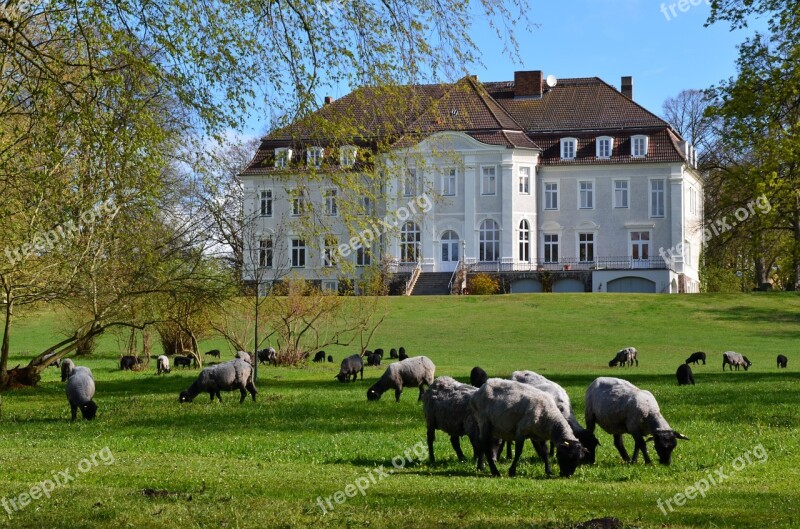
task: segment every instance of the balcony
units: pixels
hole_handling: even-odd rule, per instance
[[[633,259],[629,257],[599,257],[591,261],[581,261],[575,258],[563,258],[554,262],[537,259],[530,263],[510,262],[478,262],[473,259],[466,259],[470,273],[479,272],[533,272],[556,271],[581,271],[604,270],[620,270],[637,269],[641,270],[668,269],[667,263],[659,257],[651,259]]]

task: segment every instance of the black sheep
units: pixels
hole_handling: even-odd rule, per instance
[[[210,356],[218,358],[220,358],[220,354],[221,354],[219,349],[214,349],[205,353],[206,356]]]
[[[327,359],[328,363],[333,363],[334,361],[333,357],[332,355],[328,355]]]
[[[142,360],[131,355],[121,356],[120,363],[120,370],[133,370],[134,368],[142,363]]]
[[[678,381],[678,386],[685,385],[694,385],[695,383],[691,369],[687,362],[679,366],[676,372],[676,376]]]
[[[381,355],[375,352],[370,354],[369,350],[365,356],[367,360],[367,366],[381,366]]]
[[[706,363],[706,353],[702,352],[696,352],[692,354],[686,359],[685,364],[693,363],[693,364],[697,365],[699,361],[703,361],[702,362],[704,366]]]
[[[381,358],[382,359],[384,355],[384,350],[381,348],[376,348],[373,353],[379,355]]]
[[[191,357],[183,356],[175,356],[174,359],[174,363],[175,367],[181,366],[184,367],[191,367],[192,363],[192,359]]]
[[[777,356],[777,367],[780,368],[786,368],[787,366],[788,360],[786,356],[782,354]]]
[[[470,382],[472,386],[476,387],[480,387],[488,380],[488,376],[486,372],[480,367],[476,366],[471,370],[470,377]]]
[[[401,346],[398,359],[401,361],[405,360],[409,358],[404,349]]]
[[[398,358],[398,354],[396,349],[395,348],[391,348],[390,351],[390,359],[396,359]]]
[[[325,360],[325,351],[318,351],[315,355],[313,361],[313,362],[317,363],[326,361]]]

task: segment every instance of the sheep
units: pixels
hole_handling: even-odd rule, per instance
[[[168,357],[164,355],[157,356],[157,374],[159,375],[163,373],[170,373],[170,365]]]
[[[70,375],[73,371],[75,367],[74,362],[70,359],[67,358],[62,360],[60,368],[61,372],[61,381],[64,382],[68,379]]]
[[[266,363],[269,365],[273,365],[277,366],[277,354],[274,348],[268,346],[268,348],[257,351],[258,360],[260,364]]]
[[[53,352],[46,355],[42,358],[41,363],[45,363],[49,361],[52,357],[56,356],[59,353]],[[57,359],[47,366],[49,367],[54,367],[59,368],[60,366],[60,360]]]
[[[371,401],[379,400],[384,392],[394,388],[396,401],[398,403],[404,387],[419,387],[419,396],[418,401],[422,399],[425,384],[429,386],[434,381],[435,371],[435,366],[431,360],[424,356],[418,356],[397,362],[388,366],[381,378],[367,391],[367,398]]]
[[[220,391],[231,391],[239,388],[241,395],[240,404],[245,401],[248,391],[252,397],[252,401],[256,400],[257,390],[253,382],[253,366],[248,362],[240,358],[239,358],[203,369],[188,389],[179,394],[179,403],[192,402],[195,397],[201,393],[208,392],[212,403],[215,395],[221,404],[222,401]]]
[[[368,350],[365,355],[367,362],[367,366],[380,366],[381,362],[381,356],[376,353],[372,353]]]
[[[390,359],[396,359],[398,358],[398,354],[396,349],[395,348],[391,348],[390,351]]]
[[[121,357],[120,362],[120,370],[133,370],[139,365],[143,363],[142,359],[136,357],[132,355],[126,355]]]
[[[586,430],[578,421],[574,413],[570,398],[562,386],[533,371],[514,371],[511,376],[512,380],[530,385],[551,396],[569,425],[573,434],[587,451],[585,462],[589,464],[595,464],[596,448],[600,443],[594,434]],[[551,443],[550,456],[554,454],[555,445]]]
[[[460,437],[467,435],[472,445],[475,456],[479,454],[478,435],[478,430],[469,405],[470,399],[476,390],[473,386],[461,383],[447,376],[436,378],[423,395],[423,409],[426,421],[430,464],[435,464],[434,448],[435,432],[438,429],[449,435],[452,446],[460,462],[466,460],[460,445]]]
[[[342,383],[351,381],[349,380],[352,375],[352,381],[356,382],[359,372],[361,375],[361,380],[363,380],[363,372],[364,366],[362,358],[358,353],[345,358],[341,363],[340,371],[334,378],[338,379]]]
[[[477,388],[481,386],[488,380],[488,376],[486,372],[480,367],[476,366],[471,370],[470,375],[470,381],[471,385]]]
[[[334,361],[334,359],[332,355],[328,355],[327,360],[328,363],[333,363]]]
[[[628,347],[617,352],[615,358],[609,362],[609,367],[614,367],[618,365],[623,366],[627,365],[632,367],[635,360],[637,368],[638,366],[637,350],[633,347]]]
[[[676,372],[676,376],[678,381],[678,385],[695,385],[693,374],[691,369],[687,363],[684,363],[679,366]]]
[[[66,389],[66,396],[71,408],[71,420],[75,422],[77,415],[77,410],[80,408],[83,417],[87,420],[91,420],[95,418],[98,407],[93,400],[95,393],[95,382],[91,370],[86,367],[80,366],[73,369],[67,380]]]
[[[252,365],[254,364],[254,360],[252,354],[248,352],[239,350],[234,357],[240,359],[244,360]]]
[[[325,360],[325,351],[318,351],[315,355],[313,361],[313,362],[317,363],[326,361]]]
[[[752,364],[746,357],[738,353],[732,351],[728,351],[723,354],[723,362],[722,367],[724,372],[726,364],[730,366],[731,372],[735,365],[737,372],[740,366],[744,368],[746,372]]]
[[[557,458],[561,477],[570,477],[586,455],[586,450],[574,435],[567,421],[559,410],[551,396],[530,385],[515,381],[491,378],[483,385],[477,389],[470,400],[470,406],[479,428],[481,452],[478,459],[478,470],[483,470],[484,457],[488,460],[492,475],[498,478],[500,474],[491,455],[493,438],[499,438],[508,442],[515,441],[515,456],[508,474],[514,478],[519,460],[523,450],[525,439],[531,439],[538,454],[544,462],[546,475],[553,475],[546,446],[548,440],[557,445]]]
[[[174,364],[177,368],[179,366],[186,367],[191,367],[192,363],[192,359],[191,357],[176,355],[174,358]]]
[[[786,356],[781,354],[777,356],[777,366],[779,369],[782,368],[786,368],[787,366],[788,360]]]
[[[703,361],[702,362],[704,366],[706,363],[706,352],[694,352],[690,357],[686,359],[685,364],[693,363],[693,364],[697,365],[699,361]]]
[[[401,361],[408,359],[409,357],[405,352],[403,349],[402,351],[400,351],[398,356],[398,360]]]
[[[384,354],[384,350],[381,348],[376,348],[373,352],[373,354],[375,354],[379,355],[381,359],[383,358]]]
[[[219,349],[214,349],[205,353],[205,356],[210,356],[218,358],[220,358],[220,354],[221,354]]]
[[[661,464],[669,465],[678,439],[689,440],[685,436],[673,430],[661,414],[657,401],[649,391],[642,390],[625,380],[609,377],[601,377],[590,383],[585,396],[585,417],[587,430],[593,432],[597,424],[614,438],[614,444],[625,462],[636,462],[641,450],[646,464],[651,463],[646,444],[645,435],[651,435]],[[635,443],[633,458],[629,457],[622,440],[622,435],[627,433],[633,436]]]

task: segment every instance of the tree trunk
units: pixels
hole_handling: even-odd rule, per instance
[[[0,346],[0,388],[4,388],[9,386],[9,379],[7,367],[10,348],[10,328],[13,309],[13,297],[9,294],[6,300],[7,302],[5,306],[5,319],[3,333],[2,346]]]
[[[759,256],[754,259],[754,277],[756,285],[757,290],[762,291],[767,289],[767,277],[765,261],[764,257]]]
[[[800,211],[795,213],[793,225],[793,234],[794,238],[793,243],[793,268],[792,281],[787,286],[787,290],[794,291],[800,291]]]

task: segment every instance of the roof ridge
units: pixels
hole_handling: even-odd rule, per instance
[[[671,127],[671,125],[662,118],[655,114],[633,99],[626,96],[621,92],[600,77],[596,76],[592,78],[599,80],[598,81],[612,90],[617,96],[622,97],[629,101],[651,116],[655,118],[662,123],[665,127]]]
[[[495,107],[502,112],[511,123],[518,127],[520,131],[526,130],[499,104],[473,76],[467,76],[467,81],[473,88],[475,90],[481,101],[496,121],[501,131],[507,129],[503,125],[501,120],[486,100],[486,98],[492,101]]]

